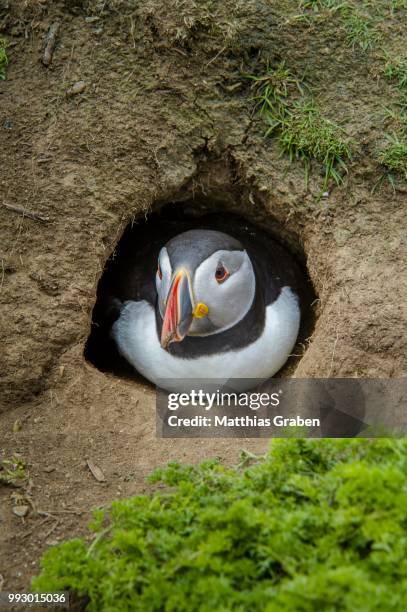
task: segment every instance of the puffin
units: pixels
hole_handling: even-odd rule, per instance
[[[249,389],[251,379],[266,380],[278,372],[288,359],[297,340],[301,321],[301,299],[303,279],[295,258],[277,242],[259,230],[251,230],[246,224],[243,231],[230,225],[231,230],[200,227],[179,232],[160,244],[160,239],[153,241],[145,251],[145,267],[141,262],[142,253],[128,261],[124,282],[126,289],[111,299],[115,313],[109,333],[120,356],[136,371],[156,385],[177,388],[176,380],[195,379],[245,380]]]

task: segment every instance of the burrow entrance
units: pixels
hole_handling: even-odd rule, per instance
[[[150,294],[154,300],[158,251],[174,236],[191,229],[213,229],[225,232],[237,238],[248,238],[259,240],[274,240],[293,256],[304,280],[301,298],[302,321],[297,342],[290,358],[276,376],[291,377],[304,353],[315,323],[315,315],[313,307],[316,296],[305,266],[305,256],[296,237],[290,235],[290,245],[281,240],[275,220],[265,214],[260,227],[242,216],[228,210],[210,199],[201,198],[182,202],[174,202],[161,205],[158,210],[133,221],[128,224],[112,255],[108,259],[98,285],[96,302],[93,310],[91,329],[84,351],[85,358],[100,371],[146,383],[146,379],[136,372],[133,368],[119,353],[111,336],[111,328],[118,315],[117,300],[123,302],[129,299],[142,299],[136,292],[140,274],[147,275],[151,280]]]

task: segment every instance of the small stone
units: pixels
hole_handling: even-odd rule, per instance
[[[86,88],[86,83],[83,81],[79,81],[75,83],[67,90],[66,94],[69,98],[70,97],[77,95],[84,92]]]
[[[55,546],[59,544],[59,540],[57,539],[47,539],[45,542],[46,545],[49,546]]]
[[[17,505],[12,508],[12,512],[17,516],[22,518],[26,516],[27,515],[29,510],[29,506],[25,505]]]
[[[55,471],[55,467],[51,466],[48,466],[44,468],[43,471],[47,473],[51,473],[51,472]]]
[[[88,459],[86,461],[88,467],[95,479],[99,482],[105,482],[106,480],[105,476],[103,472],[100,467],[95,464],[92,460]]]
[[[328,198],[329,196],[329,192],[324,192],[322,195],[323,198]]]

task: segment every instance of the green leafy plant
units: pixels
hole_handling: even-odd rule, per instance
[[[407,497],[407,440],[328,440],[282,439],[273,441],[270,452],[260,458],[245,454],[240,462],[244,469],[224,467],[216,461],[207,461],[196,467],[174,463],[155,472],[150,481],[162,487],[151,494],[114,502],[108,512],[97,510],[91,527],[95,535],[90,545],[84,538],[71,540],[48,550],[41,561],[42,573],[33,580],[33,589],[44,593],[68,589],[78,597],[86,597],[89,611],[230,611],[306,612],[323,611],[397,611],[406,609],[407,587]]]
[[[268,69],[267,73],[260,77],[249,76],[253,80],[256,93],[255,99],[260,113],[269,126],[266,132],[266,137],[276,133],[282,151],[289,155],[290,160],[297,158],[304,162],[308,181],[310,164],[313,159],[321,163],[324,168],[324,179],[323,188],[327,187],[329,180],[333,179],[337,185],[342,184],[343,176],[338,169],[347,172],[346,161],[351,158],[351,147],[341,128],[321,115],[314,103],[305,97],[303,84],[291,74],[284,64],[280,64],[276,69]]]
[[[23,458],[15,455],[8,459],[3,459],[0,463],[0,484],[17,486],[25,481],[27,477],[27,473],[26,464]]]
[[[0,80],[4,80],[6,77],[6,68],[8,64],[8,57],[6,51],[6,41],[2,38],[0,38]]]

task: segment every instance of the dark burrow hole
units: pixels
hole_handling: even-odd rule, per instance
[[[291,255],[303,281],[302,286],[299,290],[301,305],[301,325],[299,335],[291,356],[283,367],[275,376],[288,377],[294,372],[304,352],[308,339],[312,333],[315,321],[315,316],[313,306],[316,296],[306,270],[305,257],[296,238],[290,236],[291,249],[279,239],[275,221],[268,216],[254,224],[243,217],[225,210],[214,210],[205,205],[200,205],[195,202],[190,202],[166,204],[159,210],[128,224],[114,251],[107,261],[97,287],[97,296],[92,315],[91,331],[85,346],[84,354],[87,361],[103,372],[149,384],[119,353],[111,336],[111,328],[118,315],[117,308],[113,306],[118,298],[121,301],[142,299],[137,290],[141,270],[154,282],[157,266],[157,257],[160,250],[172,237],[191,229],[210,229],[224,232],[248,244],[274,241],[275,247],[284,257],[284,251]]]

